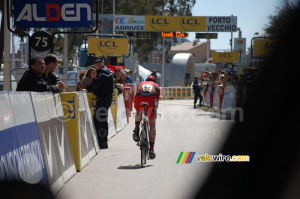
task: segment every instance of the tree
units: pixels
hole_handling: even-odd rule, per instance
[[[280,9],[278,6],[276,9],[276,15],[272,15],[268,16],[269,20],[269,24],[264,28],[265,32],[270,34],[270,36],[277,37],[275,36],[282,35],[282,31],[285,31],[285,29],[281,27],[283,26],[281,25],[290,24],[290,21],[288,21],[289,17],[287,16],[291,16],[300,6],[300,2],[299,0],[295,3],[291,3],[287,0],[285,0],[285,5],[284,7]]]

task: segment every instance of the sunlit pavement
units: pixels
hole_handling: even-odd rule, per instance
[[[134,127],[134,118],[130,117],[129,124],[124,129],[109,140],[109,149],[101,150],[82,171],[73,176],[57,194],[57,198],[64,199],[128,198],[128,199],[141,198],[191,198],[195,192],[199,189],[207,176],[213,163],[209,163],[197,162],[195,156],[192,160],[190,164],[182,163],[177,165],[176,163],[181,152],[195,152],[196,155],[202,155],[206,153],[218,155],[218,151],[227,135],[230,128],[234,122],[231,120],[224,120],[217,117],[215,112],[207,110],[204,107],[193,109],[193,99],[189,100],[161,100],[158,111],[161,116],[157,118],[157,133],[155,147],[156,159],[147,161],[146,167],[140,167],[140,151],[136,144],[132,139],[132,131]]]

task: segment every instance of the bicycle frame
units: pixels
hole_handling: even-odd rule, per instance
[[[146,163],[146,161],[147,157],[149,161],[149,143],[148,139],[149,127],[149,119],[146,112],[146,106],[149,104],[143,102],[140,104],[144,106],[144,111],[142,115],[142,121],[140,125],[141,126],[140,135],[140,140],[138,144],[140,146],[141,154],[141,166],[145,165]]]

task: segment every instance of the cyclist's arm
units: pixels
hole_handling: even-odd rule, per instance
[[[160,95],[160,88],[158,86],[158,92],[156,94],[157,107],[158,109]]]

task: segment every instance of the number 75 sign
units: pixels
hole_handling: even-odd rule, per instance
[[[39,32],[35,32],[30,38],[30,47],[39,52],[43,52],[48,50],[52,47],[53,43],[51,35],[47,33],[42,31],[37,31]]]

